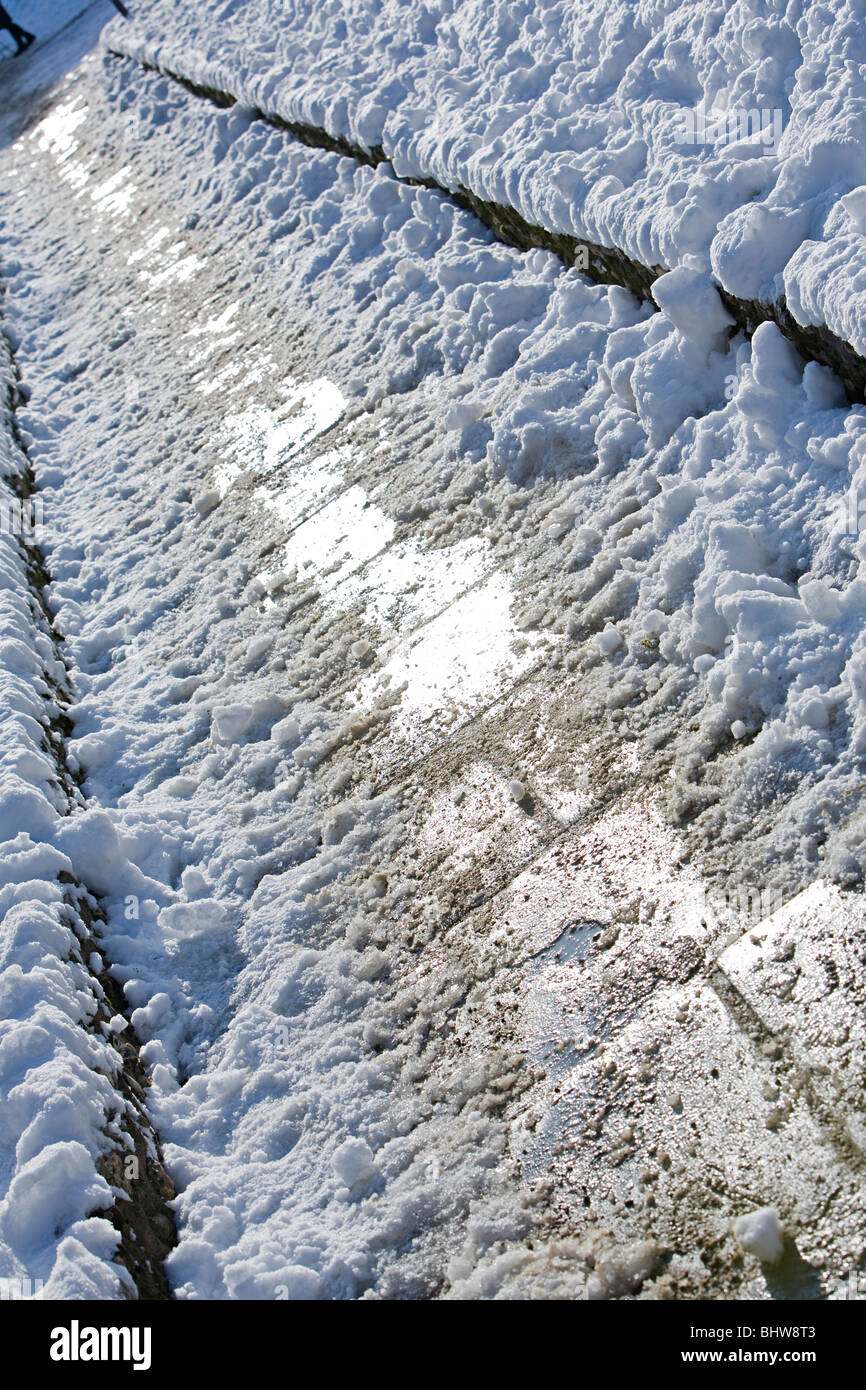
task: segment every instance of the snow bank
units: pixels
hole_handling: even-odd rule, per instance
[[[61,715],[54,694],[63,671],[35,603],[18,534],[6,527],[0,533],[0,990],[0,1286],[42,1292],[42,1297],[111,1298],[132,1286],[126,1272],[112,1262],[121,1235],[97,1215],[114,1204],[115,1194],[96,1165],[116,1144],[125,1103],[111,1083],[121,1063],[117,1052],[93,1022],[100,1004],[99,987],[82,958],[81,936],[84,932],[75,897],[59,878],[72,881],[73,863],[52,841],[75,800],[59,782],[55,734],[50,723]],[[7,340],[0,336],[0,500],[3,505],[15,496],[9,483],[23,476],[24,461],[12,435],[9,403],[14,381]]]
[[[267,0],[187,6],[156,0],[137,7],[133,24],[114,24],[105,36],[110,46],[237,97],[243,104],[325,130],[368,149],[380,146],[399,174],[430,179],[514,208],[531,223],[619,249],[642,264],[712,270],[726,290],[743,299],[776,300],[784,293],[796,320],[805,325],[825,323],[862,353],[866,350],[860,279],[866,258],[861,157],[866,121],[859,65],[863,62],[862,11],[856,0],[828,9],[816,0],[769,0],[757,6],[745,0],[709,11],[703,1],[562,4],[507,0],[439,0],[409,9],[397,0],[357,4],[296,0],[276,8]]]

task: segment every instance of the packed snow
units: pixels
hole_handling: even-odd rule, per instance
[[[734,1233],[744,1251],[757,1257],[762,1263],[775,1264],[781,1259],[784,1248],[784,1234],[778,1213],[772,1208],[763,1208],[757,1211],[737,1218],[734,1224]]]

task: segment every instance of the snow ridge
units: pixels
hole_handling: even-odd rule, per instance
[[[515,207],[487,200],[461,184],[452,190],[430,176],[404,178],[404,182],[433,189],[451,198],[456,205],[471,212],[503,242],[525,251],[535,248],[553,251],[567,267],[576,267],[594,283],[619,285],[658,307],[653,290],[654,283],[669,270],[663,265],[646,266],[619,249],[529,222]],[[830,368],[840,379],[850,402],[866,402],[866,360],[850,343],[833,332],[818,317],[808,325],[795,319],[783,297],[774,300],[744,299],[727,291],[713,276],[709,277],[730,320],[730,333],[741,330],[748,339],[761,323],[774,323],[806,360]],[[392,163],[379,144],[368,149],[328,130],[271,113],[254,111],[254,115],[272,126],[286,130],[307,146],[350,157],[372,167]],[[223,110],[238,104],[239,98],[231,92],[201,84],[167,67],[141,60],[143,66],[177,82],[192,94],[209,100]],[[108,54],[123,60],[129,56],[122,48],[108,47]]]
[[[41,510],[12,408],[19,392],[10,342],[0,333],[0,388],[3,398],[0,432],[0,650],[2,654],[0,724],[0,1099],[0,1282],[5,1296],[67,1299],[168,1296],[160,1261],[174,1242],[174,1226],[164,1204],[174,1196],[144,1104],[145,1075],[132,1042],[121,1040],[127,1027],[117,986],[107,971],[100,938],[104,916],[57,842],[63,836],[64,820],[82,809],[85,800],[67,764],[64,735],[70,730],[68,677],[42,596],[46,578],[36,547]]]
[[[399,177],[418,178],[513,210],[529,224],[612,248],[639,264],[710,270],[724,293],[743,303],[766,307],[777,323],[820,331],[810,341],[820,350],[825,330],[863,356],[864,189],[860,154],[866,118],[856,76],[862,57],[862,6],[849,0],[829,16],[817,0],[739,2],[708,13],[700,0],[611,5],[592,0],[576,5],[437,0],[410,13],[396,0],[360,5],[293,0],[275,13],[268,0],[184,7],[155,0],[128,24],[114,23],[106,36],[112,48],[210,89],[233,93],[242,105],[315,127],[370,151],[380,148]]]

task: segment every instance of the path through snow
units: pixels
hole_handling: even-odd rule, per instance
[[[826,1033],[820,983],[800,998],[785,926],[858,940],[860,898],[826,886],[758,925],[821,872],[814,767],[854,789],[858,764],[830,762],[831,736],[815,709],[797,725],[807,609],[775,570],[792,560],[760,550],[737,509],[784,507],[791,527],[816,495],[791,496],[778,461],[757,455],[780,437],[759,389],[783,385],[799,421],[786,445],[793,477],[815,438],[857,436],[861,416],[814,392],[775,338],[732,348],[752,394],[724,404],[731,355],[714,339],[695,363],[682,304],[654,317],[622,289],[591,286],[547,253],[507,249],[438,194],[295,142],[239,109],[220,114],[159,76],[94,52],[61,81],[48,111],[0,151],[4,328],[15,348],[28,402],[17,413],[43,498],[50,607],[74,672],[70,771],[82,773],[83,804],[65,817],[26,759],[12,772],[30,810],[0,848],[3,873],[29,840],[62,853],[107,913],[104,944],[151,1076],[148,1103],[176,1186],[179,1242],[165,1269],[183,1298],[815,1296],[860,1258],[862,1135],[808,1079],[817,1055],[855,1114],[851,1008]],[[9,1013],[14,1052],[1,1219],[7,1273],[48,1279],[91,1206],[60,1213],[51,1231],[32,1226],[18,1198],[37,1153],[20,1139],[35,1118],[88,1191],[100,1140],[38,1115],[37,1056]],[[769,1273],[735,1241],[731,1220],[768,1202],[779,1208],[789,1241],[784,1261]],[[731,751],[732,713],[779,732],[785,717],[803,738],[769,786],[770,754]],[[791,638],[777,668],[750,679],[767,608]],[[722,648],[712,697],[690,665],[704,634]],[[764,953],[780,1015],[765,1007],[746,942]],[[794,692],[787,712],[763,710],[764,688],[783,678]],[[853,833],[842,819],[828,858],[844,877]],[[741,913],[725,893],[748,884],[765,896],[757,913]],[[748,580],[724,609],[717,584],[739,564]],[[66,1260],[64,1296],[90,1297],[94,1288]],[[704,590],[688,569],[697,553],[706,557]],[[843,663],[856,639],[826,637]],[[796,1040],[787,1034],[790,998],[801,1008]],[[843,496],[829,463],[822,499]]]

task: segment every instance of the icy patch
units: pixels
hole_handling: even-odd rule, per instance
[[[292,532],[283,550],[282,563],[284,569],[295,568],[301,576],[308,575],[326,589],[334,589],[341,580],[379,552],[392,540],[396,527],[395,521],[372,502],[362,487],[353,485]]]
[[[139,271],[139,277],[151,291],[158,290],[169,284],[185,284],[206,267],[206,263],[194,254],[182,256],[178,253],[185,247],[185,242],[178,242],[170,254],[172,258],[161,270]]]
[[[304,385],[288,377],[282,384],[283,404],[276,410],[258,404],[225,418],[222,429],[229,458],[245,471],[268,474],[338,422],[345,408],[345,400],[339,388],[325,377]]]
[[[96,207],[99,211],[121,217],[125,216],[129,213],[137,188],[130,181],[130,170],[123,168],[93,189],[90,195]]]
[[[353,454],[352,446],[340,446],[315,457],[310,462],[296,462],[278,488],[266,485],[256,489],[254,496],[267,510],[272,511],[286,529],[296,526],[308,510],[345,484],[345,466]],[[224,482],[227,477],[226,466],[222,464],[217,474]],[[261,577],[269,588],[273,587],[273,577],[269,574]]]
[[[194,365],[203,362],[216,351],[230,346],[240,339],[240,331],[236,328],[232,331],[230,327],[240,308],[240,302],[234,301],[218,314],[213,315],[202,325],[197,325],[189,330],[186,336],[192,338],[200,338],[204,340],[199,347],[191,351],[189,360]],[[159,244],[154,237],[152,241],[154,246]]]
[[[363,605],[364,620],[378,622],[399,633],[408,632],[442,611],[461,594],[478,583],[492,563],[489,548],[480,538],[472,538],[441,549],[424,549],[415,540],[394,544],[363,568],[341,582],[336,598],[346,608]]]
[[[509,578],[498,572],[484,583],[459,598],[447,609],[403,642],[379,671],[361,682],[349,697],[365,707],[374,703],[388,685],[400,695],[391,726],[396,735],[413,741],[415,722],[443,714],[450,724],[467,717],[483,704],[491,701],[537,662],[541,651],[550,641],[540,634],[519,632],[513,617],[514,592]]]
[[[58,163],[62,163],[69,159],[79,148],[79,142],[75,137],[75,131],[79,129],[87,119],[89,107],[80,97],[76,96],[69,101],[58,105],[39,123],[34,132],[34,136],[41,150],[51,153]]]

